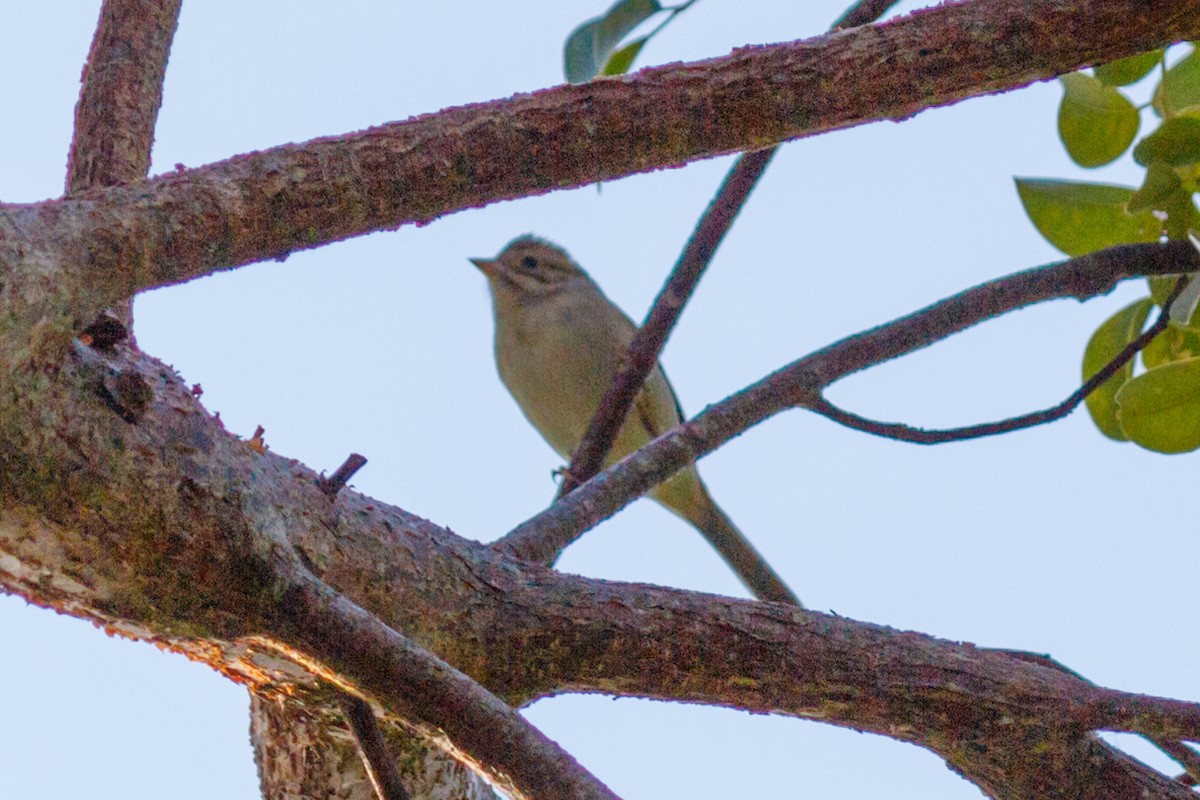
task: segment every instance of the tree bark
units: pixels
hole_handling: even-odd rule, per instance
[[[203,409],[171,369],[126,343],[76,339],[98,311],[139,291],[472,206],[607,179],[882,119],[896,118],[1200,35],[1200,0],[975,0],[920,12],[897,22],[785,45],[740,50],[729,57],[456,109],[352,135],[269,150],[201,168],[101,190],[86,185],[133,178],[139,157],[89,146],[87,119],[104,119],[83,101],[71,170],[73,195],[43,204],[0,206],[0,587],[207,663],[255,691],[260,764],[272,795],[354,797],[353,760],[331,731],[333,687],[370,700],[396,725],[518,797],[610,797],[608,791],[509,708],[555,693],[584,691],[712,704],[808,718],[883,734],[926,747],[996,797],[1190,797],[1190,791],[1099,742],[1096,730],[1130,731],[1168,740],[1200,739],[1200,705],[1104,690],[1052,664],[785,606],[565,576],[467,540],[410,513],[345,490],[331,497],[313,470],[232,436]],[[729,409],[716,435],[691,422],[564,500],[569,536],[716,444],[717,440],[837,379],[1031,300],[1009,292],[976,292],[815,353],[780,385],[760,385],[761,405]],[[1143,265],[1094,276],[1070,292],[1102,291],[1124,276],[1194,268],[1163,256],[1170,248],[1148,246],[1130,251]],[[487,797],[487,786],[457,766],[427,796],[452,786],[460,795]],[[157,101],[142,85],[129,126],[144,153],[146,104]]]
[[[340,719],[330,712],[330,705],[313,701],[303,702],[286,696],[257,693],[251,696],[251,736],[262,783],[264,800],[311,800],[316,797],[331,800],[374,800],[374,795],[355,746]],[[479,776],[446,754],[399,728],[390,727],[387,739],[410,797],[416,800],[494,800],[497,796]]]

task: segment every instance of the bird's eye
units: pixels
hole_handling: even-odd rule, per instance
[[[535,270],[538,266],[538,261],[534,256],[523,256],[520,262],[522,268],[526,270]]]

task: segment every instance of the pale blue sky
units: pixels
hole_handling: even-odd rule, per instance
[[[374,235],[141,297],[136,305],[138,341],[205,389],[204,402],[243,437],[261,423],[273,451],[331,470],[352,450],[370,458],[355,487],[476,539],[493,539],[549,502],[557,458],[526,423],[498,381],[491,360],[491,312],[483,279],[465,258],[492,255],[517,233],[535,232],[566,246],[631,316],[640,318],[730,162],[723,160],[456,214],[423,228]],[[700,465],[713,494],[812,608],[985,645],[1048,652],[1102,685],[1195,699],[1196,638],[1187,636],[1200,543],[1177,508],[1195,456],[1162,457],[1104,440],[1080,413],[1053,426],[980,442],[924,448],[870,438],[796,411],[755,428]],[[692,413],[806,352],[983,280],[1059,258],[1023,218],[1011,176],[1081,176],[1055,141],[1056,84],[787,145],[720,252],[663,359],[686,410]],[[198,165],[257,148],[326,135],[561,82],[561,41],[578,22],[603,10],[606,0],[511,3],[185,2],[154,153],[154,171]],[[44,798],[257,798],[243,690],[199,666],[0,596],[0,680],[7,688],[0,738],[0,795]],[[769,797],[972,799],[980,794],[924,750],[815,723],[640,701],[577,696],[538,703],[527,715],[626,798],[743,796],[747,785]],[[833,399],[860,413],[932,427],[987,420],[1055,403],[1076,385],[1083,342],[1101,320],[1141,290],[1133,286],[1087,304],[1063,301],[1015,314],[834,388]],[[99,3],[78,1],[0,5],[0,108],[0,201],[38,200],[60,194],[78,81]],[[564,571],[740,595],[744,593],[689,527],[647,501],[638,503],[567,551]],[[720,55],[742,44],[788,40],[820,33],[843,9],[843,0],[788,3],[705,0],[645,49],[642,65]],[[1087,177],[1132,183],[1137,171],[1124,162]]]

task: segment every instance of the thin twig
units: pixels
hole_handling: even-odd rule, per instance
[[[401,782],[392,755],[388,750],[371,706],[364,699],[342,692],[339,701],[348,726],[354,738],[370,782],[379,800],[408,800],[408,794]]]
[[[1061,419],[1071,413],[1092,393],[1112,377],[1153,339],[1167,328],[1170,320],[1169,309],[1188,282],[1188,277],[1180,277],[1153,325],[1124,347],[1118,354],[1060,403],[1049,408],[998,421],[949,429],[931,430],[917,428],[900,423],[888,423],[872,420],[841,409],[822,396],[806,407],[810,410],[844,426],[880,437],[913,443],[931,445],[992,436],[1036,426]]]
[[[657,362],[661,350],[714,253],[777,149],[773,147],[740,156],[717,194],[706,210],[667,281],[657,297],[644,323],[635,334],[620,368],[601,400],[588,428],[565,473],[559,491],[560,498],[592,477],[599,471],[643,383]]]
[[[1170,242],[1162,244],[1123,245],[989,281],[901,318],[843,339],[800,359],[710,407],[696,417],[646,445],[503,537],[503,550],[523,560],[542,563],[591,528],[679,470],[753,426],[786,409],[819,403],[821,390],[843,377],[923,348],[1004,313],[1050,299],[1072,297],[1082,300],[1109,292],[1119,281],[1133,277],[1176,274],[1200,270],[1200,257],[1188,242]]]
[[[777,145],[740,156],[702,216],[663,288],[657,296],[645,321],[635,334],[620,368],[600,401],[590,424],[564,473],[556,501],[599,473],[643,383],[657,362],[664,345],[717,249],[778,149]],[[846,12],[833,27],[865,23],[884,12],[896,2],[863,1]],[[769,566],[746,542],[746,548],[758,562],[752,573],[775,575]],[[794,598],[794,594],[779,580],[772,587],[772,597]],[[500,548],[506,547],[505,538],[497,543]],[[552,563],[559,551],[546,563]]]
[[[702,216],[663,288],[657,296],[645,321],[636,333],[619,370],[602,398],[592,419],[563,476],[557,496],[561,498],[599,472],[640,389],[657,362],[666,341],[720,244],[778,149],[778,145],[740,155]],[[861,25],[878,18],[899,0],[861,0],[834,23],[834,28]]]

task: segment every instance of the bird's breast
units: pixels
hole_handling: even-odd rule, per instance
[[[588,315],[571,303],[545,303],[498,322],[496,332],[496,358],[501,379],[531,423],[557,452],[567,458],[578,444],[613,373],[620,355],[602,332],[594,328]]]

